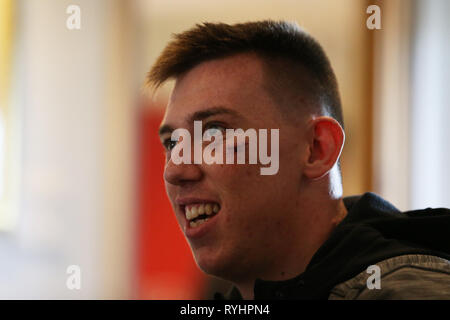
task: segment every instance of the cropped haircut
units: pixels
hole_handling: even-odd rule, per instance
[[[148,86],[156,89],[167,80],[178,77],[203,62],[227,57],[242,53],[253,53],[260,57],[266,67],[267,77],[270,82],[267,86],[273,94],[283,100],[283,104],[287,103],[298,108],[308,108],[332,117],[344,128],[341,104],[336,78],[326,54],[318,42],[294,23],[283,21],[264,20],[264,21],[241,23],[232,25],[221,23],[202,23],[184,32],[174,35],[174,39],[168,44],[160,55],[148,74],[146,81]],[[297,99],[301,99],[299,104]]]

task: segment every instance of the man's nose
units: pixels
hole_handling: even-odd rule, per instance
[[[188,183],[193,182],[199,181],[202,177],[202,172],[200,166],[196,164],[174,164],[171,159],[170,159],[166,165],[164,172],[164,179],[169,183],[175,185],[183,185]]]

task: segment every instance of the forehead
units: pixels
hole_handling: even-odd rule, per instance
[[[222,106],[231,109],[236,109],[240,114],[273,113],[269,109],[273,108],[273,102],[270,96],[264,88],[265,75],[264,66],[262,60],[254,54],[241,54],[221,59],[217,59],[204,62],[198,65],[178,78],[174,89],[170,98],[165,117],[166,121],[174,120],[188,114],[204,109],[217,106]]]

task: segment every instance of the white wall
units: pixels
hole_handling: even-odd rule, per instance
[[[450,10],[450,2],[446,0],[392,0],[383,2],[382,21],[383,29],[376,34],[375,61],[374,156],[374,186],[376,191],[403,210],[410,210],[428,207],[450,207],[450,107],[450,21],[448,17]]]
[[[413,74],[411,116],[411,172],[411,204],[412,208],[421,207],[450,207],[450,52],[450,2],[446,0],[421,0],[416,2],[416,12],[414,24],[414,37],[412,68]]]

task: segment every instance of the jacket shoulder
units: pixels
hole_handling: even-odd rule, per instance
[[[450,299],[450,261],[436,256],[416,254],[398,256],[381,261],[369,267],[364,271],[352,278],[334,287],[330,292],[329,299],[335,300],[350,299],[361,299],[365,300],[380,299],[390,300],[437,299]]]

